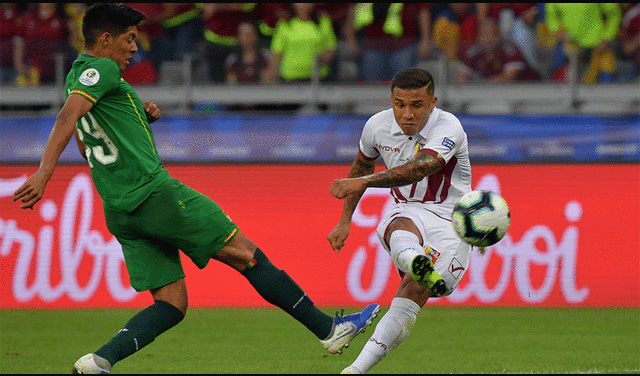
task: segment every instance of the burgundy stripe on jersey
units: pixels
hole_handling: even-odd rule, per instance
[[[437,152],[431,149],[425,149],[427,148],[421,150],[424,151],[436,157],[443,167],[446,163],[446,162],[442,156]]]
[[[372,158],[367,156],[368,155],[365,155],[359,148],[359,154],[365,159],[369,161],[371,161],[376,160],[378,156]]]
[[[427,185],[424,196],[421,200],[414,198],[419,182],[413,184],[410,191],[410,195],[408,199],[403,196],[399,188],[391,188],[391,194],[394,198],[396,203],[405,202],[419,202],[424,203],[428,202],[441,203],[445,201],[448,196],[449,189],[451,186],[451,178],[454,170],[457,164],[457,157],[452,157],[450,161],[445,164],[443,168],[427,177]],[[430,149],[422,149],[428,152]],[[440,190],[440,196],[437,195]]]

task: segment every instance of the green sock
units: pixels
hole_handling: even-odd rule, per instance
[[[242,273],[261,296],[268,302],[282,309],[306,327],[320,339],[324,339],[328,337],[333,327],[333,318],[319,310],[312,301],[293,279],[284,271],[275,267],[261,250],[257,249],[255,253],[254,260]]]
[[[94,353],[100,356],[107,360],[113,366],[117,362],[131,355],[145,346],[154,341],[156,337],[172,327],[178,324],[184,317],[183,313],[176,307],[164,301],[158,301],[138,313],[128,321],[124,327],[106,344]]]

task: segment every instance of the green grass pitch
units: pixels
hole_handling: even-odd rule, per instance
[[[411,335],[369,373],[640,373],[640,309],[626,309],[427,307],[421,311]],[[356,358],[381,316],[340,355],[329,355],[311,333],[285,313],[276,309],[191,309],[183,321],[137,353],[115,365],[112,373],[338,373]],[[96,350],[113,336],[137,310],[0,310],[0,373],[69,373],[74,362],[82,355]],[[352,313],[358,309],[349,309],[344,313]],[[325,308],[325,312],[330,313],[336,310]],[[383,307],[381,315],[389,308]]]

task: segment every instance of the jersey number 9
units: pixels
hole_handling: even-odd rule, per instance
[[[84,142],[84,137],[83,132],[97,140],[102,140],[110,152],[106,155],[105,152],[104,147],[100,145],[96,145],[91,148],[85,146],[85,151],[90,167],[93,167],[90,156],[92,152],[95,160],[104,165],[113,163],[117,160],[118,154],[118,149],[102,128],[97,122],[91,112],[87,112],[87,114],[79,120],[82,126],[82,131],[78,133],[80,137],[80,140]],[[91,122],[91,125],[87,120],[87,116]]]

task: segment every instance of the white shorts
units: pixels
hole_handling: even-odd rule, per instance
[[[382,218],[377,228],[377,235],[384,248],[390,253],[389,245],[383,240],[391,221],[397,218],[408,218],[415,224],[422,236],[424,249],[431,248],[430,252],[434,261],[434,268],[444,279],[447,289],[445,296],[453,292],[461,280],[468,267],[472,246],[460,239],[454,231],[451,220],[442,217],[424,208],[423,204],[414,204],[400,203],[394,205]],[[402,279],[405,273],[397,269]]]

